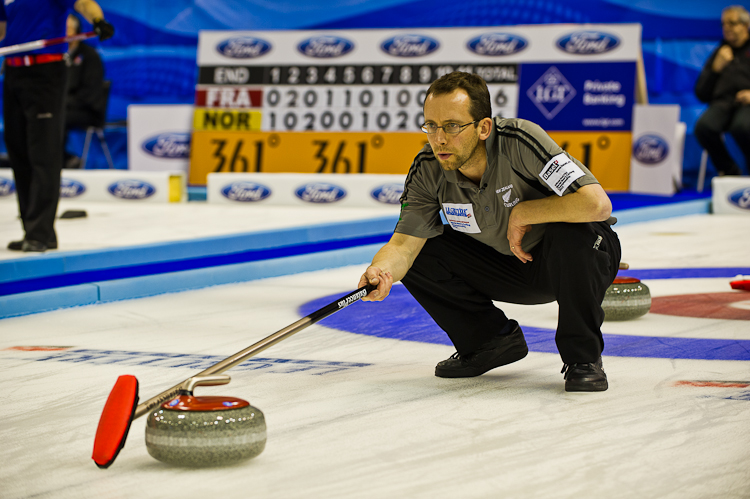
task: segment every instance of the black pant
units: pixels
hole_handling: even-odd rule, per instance
[[[413,296],[448,335],[460,354],[466,354],[475,350],[499,332],[509,320],[491,301],[522,304],[537,304],[558,301],[559,309],[556,343],[564,363],[587,363],[596,361],[603,350],[603,340],[600,328],[604,318],[601,304],[607,289],[617,274],[621,253],[618,237],[605,222],[572,224],[558,223],[548,225],[543,239],[531,252],[534,261],[524,264],[514,256],[503,255],[492,248],[446,226],[442,235],[428,240],[402,282]],[[598,236],[602,236],[599,250],[593,248]]]
[[[722,132],[729,132],[735,140],[745,157],[746,165],[750,159],[750,106],[746,105],[740,106],[725,102],[718,102],[710,105],[697,121],[694,130],[696,138],[700,144],[707,152],[718,172],[733,174],[740,174],[741,170],[729,153],[721,137]]]
[[[66,86],[67,70],[65,62],[60,61],[24,67],[6,67],[3,95],[4,101],[5,139],[11,168],[13,169],[20,212],[26,239],[45,243],[56,242],[54,220],[59,199],[63,146],[64,103]]]

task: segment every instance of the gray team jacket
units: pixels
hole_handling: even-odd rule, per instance
[[[486,143],[488,166],[478,187],[457,171],[443,171],[429,144],[420,151],[413,162],[406,178],[401,203],[401,214],[395,232],[422,238],[431,238],[443,233],[443,225],[440,216],[441,211],[453,229],[465,233],[504,254],[512,255],[507,237],[508,220],[512,209],[519,202],[575,192],[582,186],[598,182],[587,168],[557,145],[540,126],[524,119],[505,119],[497,117],[493,119],[495,125]],[[540,223],[524,236],[522,246],[525,251],[530,251],[543,237],[546,225]]]

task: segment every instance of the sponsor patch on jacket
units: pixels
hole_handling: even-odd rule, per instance
[[[443,211],[446,219],[454,230],[466,233],[480,233],[481,231],[477,223],[474,214],[472,204],[465,204],[443,203]]]
[[[565,154],[561,153],[552,158],[545,166],[541,172],[540,177],[558,196],[562,196],[567,188],[576,180],[586,174]]]

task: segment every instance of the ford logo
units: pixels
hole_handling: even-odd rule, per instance
[[[82,183],[75,180],[62,178],[60,185],[60,198],[73,198],[82,195],[86,190],[86,186]]]
[[[728,200],[733,204],[740,208],[750,210],[750,187],[746,187],[738,190],[732,193],[728,196]]]
[[[385,184],[377,187],[371,191],[372,198],[381,203],[388,204],[400,204],[400,199],[403,193],[403,184]]]
[[[439,45],[437,40],[425,36],[417,35],[398,35],[385,40],[381,45],[381,49],[387,54],[399,57],[418,57],[427,55],[437,50]]]
[[[153,195],[156,191],[155,187],[148,183],[137,180],[120,180],[108,186],[107,190],[115,197],[123,199],[132,199],[136,200],[145,199]]]
[[[0,197],[9,196],[15,193],[15,185],[14,180],[8,178],[0,177]]]
[[[271,44],[264,40],[248,36],[236,37],[225,40],[217,45],[216,50],[221,54],[229,58],[242,59],[247,59],[260,57],[271,50]]]
[[[142,145],[142,149],[149,154],[161,158],[177,159],[180,158],[189,158],[190,154],[190,133],[163,133],[145,140]]]
[[[333,36],[317,36],[302,41],[298,46],[298,50],[305,56],[317,58],[330,58],[339,57],[351,52],[354,48],[354,43],[346,39]]]
[[[229,200],[241,202],[254,202],[261,201],[267,198],[271,195],[271,191],[267,186],[252,182],[238,182],[240,181],[230,183],[221,190],[221,194]]]
[[[331,203],[336,202],[342,199],[346,196],[346,191],[342,188],[333,184],[321,183],[308,183],[298,188],[295,192],[296,196],[303,201],[313,203]]]
[[[633,154],[636,159],[642,163],[647,164],[656,164],[662,162],[669,155],[669,147],[666,141],[660,136],[652,134],[640,136],[633,145]]]
[[[524,38],[516,35],[504,33],[487,33],[472,39],[467,43],[467,47],[473,52],[479,55],[488,56],[502,56],[515,54],[525,49],[528,44]]]
[[[577,31],[557,40],[557,47],[561,50],[568,53],[585,55],[605,53],[614,49],[620,44],[620,40],[615,36],[607,33],[595,31]]]

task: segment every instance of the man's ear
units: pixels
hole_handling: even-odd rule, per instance
[[[492,128],[494,125],[494,121],[490,118],[483,118],[479,123],[479,130],[480,128],[479,137],[482,140],[486,140],[490,135]]]

